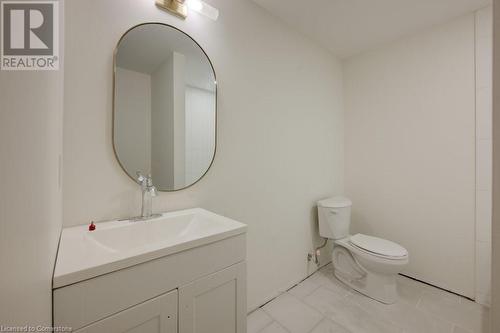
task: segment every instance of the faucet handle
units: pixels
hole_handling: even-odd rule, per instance
[[[153,184],[152,178],[151,174],[149,174],[146,179],[146,185],[152,197],[157,196],[157,190],[155,186]]]
[[[148,187],[152,187],[153,185],[152,177],[151,174],[147,174],[149,175],[144,179],[146,180],[146,184]]]
[[[150,186],[149,189],[150,194],[152,197],[156,197],[157,195],[157,190],[155,186]]]
[[[136,170],[137,179],[138,183],[142,185],[146,181],[146,177],[143,175],[142,174],[140,170],[138,170],[137,172]]]

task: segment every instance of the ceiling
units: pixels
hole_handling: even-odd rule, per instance
[[[256,3],[295,29],[319,43],[341,58],[346,58],[372,48],[380,44],[386,43],[434,25],[445,22],[459,16],[490,4],[492,0],[306,0],[252,0]]]

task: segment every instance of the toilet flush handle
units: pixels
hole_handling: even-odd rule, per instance
[[[338,210],[332,209],[330,211],[331,214],[337,214],[338,212]]]

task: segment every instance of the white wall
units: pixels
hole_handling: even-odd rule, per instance
[[[213,61],[218,80],[218,145],[214,164],[206,176],[194,186],[182,191],[162,194],[153,200],[155,212],[199,206],[236,219],[248,224],[248,307],[253,308],[305,277],[309,267],[305,256],[318,242],[315,200],[343,192],[343,132],[341,65],[331,54],[290,30],[250,1],[206,0],[220,10],[219,19],[215,22],[194,13],[182,21],[156,8],[152,0],[69,1],[66,6],[66,20],[71,23],[66,30],[67,51],[64,133],[64,224],[68,226],[86,223],[93,219],[98,220],[137,215],[140,210],[140,189],[123,173],[113,155],[111,143],[112,67],[113,50],[122,33],[135,24],[150,21],[170,23],[187,32],[198,41]]]
[[[151,173],[151,76],[146,74],[118,67],[116,70],[116,79],[115,81],[117,94],[115,102],[119,114],[115,118],[115,146],[123,166],[131,175],[135,176],[138,170],[145,174]]]
[[[492,41],[492,6],[476,11],[475,19],[476,51],[475,59],[476,65],[476,258],[475,279],[476,283],[475,298],[477,302],[486,305],[490,305],[491,293],[491,238],[492,200]]]
[[[62,125],[63,73],[62,69],[58,71],[0,71],[0,157],[0,175],[2,175],[0,193],[0,325],[7,326],[41,325],[50,327],[52,320],[52,276],[62,219],[61,180],[60,168],[62,148]],[[61,17],[60,32],[62,38],[64,24]],[[64,57],[60,41],[60,61]],[[63,12],[62,1],[59,10]],[[64,68],[61,61],[60,68]]]
[[[353,230],[383,237],[400,243],[410,251],[410,264],[404,273],[469,297],[475,297],[475,272],[474,268],[475,238],[475,114],[474,55],[474,13],[448,23],[350,59],[344,64],[345,100],[345,180],[346,194],[353,199]]]

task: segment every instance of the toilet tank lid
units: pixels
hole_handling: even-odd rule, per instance
[[[350,199],[346,197],[342,196],[335,196],[330,198],[329,198],[318,201],[317,204],[320,207],[333,208],[337,208],[348,207],[352,206],[352,203]]]

